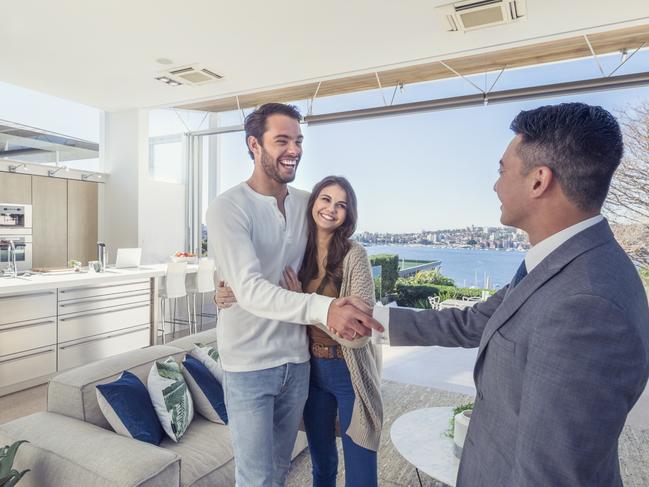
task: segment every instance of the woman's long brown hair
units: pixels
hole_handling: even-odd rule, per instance
[[[302,265],[299,272],[298,277],[304,286],[318,276],[318,263],[317,228],[312,213],[313,207],[322,190],[329,186],[338,185],[345,191],[347,200],[346,217],[342,225],[336,229],[330,241],[326,261],[324,278],[316,292],[321,292],[327,283],[332,283],[339,294],[343,278],[342,265],[343,260],[351,246],[349,239],[355,231],[357,220],[357,201],[355,193],[350,183],[346,178],[339,176],[328,176],[315,185],[309,198],[307,219],[308,231],[308,239]]]

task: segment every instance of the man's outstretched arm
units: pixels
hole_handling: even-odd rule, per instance
[[[374,317],[386,330],[385,336],[391,346],[438,346],[471,348],[479,346],[483,331],[488,321],[500,305],[508,288],[505,287],[485,301],[466,309],[425,310],[417,311],[409,308],[375,307],[371,310],[359,300],[353,298],[346,298],[340,304],[347,306],[353,306],[365,312],[372,312]]]
[[[218,200],[212,204],[208,212],[207,220],[211,244],[218,264],[220,276],[225,280],[235,293],[239,305],[249,312],[261,317],[299,324],[325,323],[347,339],[370,334],[366,329],[381,326],[369,316],[356,309],[343,309],[332,306],[334,299],[316,294],[304,294],[286,290],[268,281],[262,273],[260,263],[250,236],[249,222],[243,210],[228,200]]]

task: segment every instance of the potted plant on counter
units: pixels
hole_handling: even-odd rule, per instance
[[[27,441],[21,440],[0,449],[0,487],[12,487],[17,484],[20,479],[29,471],[28,469],[21,472],[13,469],[13,464],[14,458],[19,447],[23,443]]]

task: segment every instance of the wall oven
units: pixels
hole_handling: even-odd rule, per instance
[[[32,235],[32,205],[0,203],[0,235]]]
[[[16,265],[18,271],[24,271],[32,269],[32,235],[0,235],[0,269],[6,269],[9,265],[11,261],[10,254],[11,245],[9,241],[13,241],[16,252]]]
[[[16,252],[16,261],[18,272],[32,269],[32,206],[24,204],[0,203],[0,269],[4,269],[8,267],[10,262],[10,252],[11,246],[10,241],[13,241]]]

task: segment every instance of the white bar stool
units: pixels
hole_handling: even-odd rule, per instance
[[[173,299],[173,310],[171,322],[172,324],[172,337],[175,337],[177,299],[187,297],[187,318],[190,332],[191,334],[191,317],[189,303],[185,283],[185,278],[187,267],[187,262],[179,262],[175,263],[169,263],[166,268],[164,285],[159,292],[159,297],[161,301],[162,343],[166,343],[165,330],[166,300],[170,300],[170,306]]]
[[[203,258],[199,260],[198,267],[195,278],[190,281],[190,287],[188,291],[193,297],[194,331],[195,334],[198,330],[198,326],[196,308],[196,295],[200,293],[201,301],[201,312],[199,313],[201,318],[201,331],[203,327],[203,314],[204,294],[207,293],[215,292],[214,276],[215,270],[215,263],[213,259]]]

